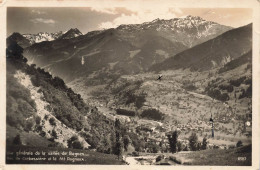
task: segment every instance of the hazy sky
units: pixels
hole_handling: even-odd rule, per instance
[[[27,33],[50,32],[65,31],[71,28],[77,28],[84,34],[90,31],[104,29],[118,26],[121,24],[139,24],[144,22],[151,21],[157,18],[164,19],[168,19],[190,15],[199,16],[207,20],[213,21],[221,24],[236,27],[242,26],[252,22],[252,13],[251,9],[245,8],[180,8],[170,7],[166,5],[161,5],[157,7],[145,6],[126,5],[125,7],[102,7],[98,6],[90,7],[59,7],[61,8],[53,7],[43,7],[39,8],[31,7],[9,7],[7,11],[7,36],[14,32]]]

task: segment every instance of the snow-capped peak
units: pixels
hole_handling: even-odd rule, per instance
[[[57,39],[63,35],[63,32],[61,31],[53,33],[44,32],[40,32],[36,34],[23,34],[24,37],[29,40],[31,44],[37,43],[45,41],[52,41]]]
[[[76,28],[71,28],[71,29],[67,31],[67,32],[63,34],[61,38],[64,39],[68,39],[80,36],[80,35],[84,35]]]

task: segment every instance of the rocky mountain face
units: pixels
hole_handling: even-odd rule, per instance
[[[45,32],[41,32],[36,34],[23,34],[24,37],[30,41],[31,45],[35,43],[39,43],[45,41],[52,41],[57,39],[61,37],[64,34],[61,30],[60,32],[52,33]]]
[[[76,29],[71,29],[59,39],[53,41],[38,43],[28,47],[25,51],[25,56],[30,62],[46,69],[55,75],[59,75],[66,81],[70,81],[81,76],[87,76],[91,74],[95,74],[99,76],[112,74],[113,75],[134,74],[146,71],[153,65],[162,62],[169,57],[185,50],[194,45],[214,37],[232,28],[223,26],[213,22],[206,21],[199,17],[188,16],[185,18],[178,18],[170,20],[159,20],[159,19],[141,24],[133,25],[122,25],[115,29],[111,29],[100,31],[94,31],[81,36],[80,32]]]
[[[71,28],[70,30],[63,32],[64,31],[54,32],[56,33],[41,32],[34,34],[25,34],[15,33],[8,37],[10,38],[13,40],[14,40],[20,44],[23,48],[29,47],[31,45],[45,41],[51,41],[59,39],[59,38],[64,39],[68,39],[77,37],[83,34],[76,28]],[[28,42],[29,40],[29,44]]]
[[[14,33],[8,37],[6,41],[7,41],[7,45],[8,44],[12,41],[18,42],[16,43],[23,48],[29,47],[31,45],[30,41],[23,36],[19,33],[16,32]]]
[[[71,29],[64,33],[61,37],[61,39],[68,39],[77,37],[81,35],[84,35],[76,28],[71,28]]]
[[[223,66],[227,63],[249,52],[252,48],[252,24],[250,24],[245,26],[228,31],[221,35],[215,38],[198,45],[182,52],[174,56],[172,56],[165,60],[164,62],[153,65],[150,70],[154,70],[158,71],[162,70],[177,69],[181,68],[184,69],[188,68],[192,70],[204,71]]]
[[[121,25],[116,29],[128,35],[135,34],[138,32],[141,33],[145,32],[148,30],[157,32],[161,36],[174,42],[180,42],[187,47],[191,47],[213,38],[233,28],[231,27],[225,26],[211,21],[207,21],[197,16],[190,16],[190,15],[183,18],[176,18],[168,20],[158,19],[154,20],[151,22],[146,22],[142,24],[128,25]]]

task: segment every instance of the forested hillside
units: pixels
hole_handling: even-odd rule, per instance
[[[7,56],[7,140],[7,144],[42,146],[84,149],[97,149],[97,151],[108,153],[115,153],[115,127],[114,120],[106,117],[97,110],[97,108],[90,106],[84,102],[80,95],[75,93],[72,89],[67,87],[62,79],[58,77],[54,77],[50,74],[42,69],[34,67],[36,65],[27,65],[27,59],[22,56],[23,49],[18,44],[12,41],[8,41]],[[122,135],[127,135],[126,128],[122,125]],[[36,141],[34,142],[29,140],[31,139]]]

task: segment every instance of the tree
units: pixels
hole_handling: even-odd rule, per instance
[[[34,123],[32,119],[29,119],[26,123],[25,128],[24,126],[24,130],[28,132],[32,130],[32,128],[34,125]]]
[[[204,137],[202,143],[202,147],[201,148],[202,150],[206,150],[207,148],[207,142],[208,144],[207,139],[208,138]]]
[[[8,46],[8,48],[6,50],[6,54],[7,58],[10,58],[18,60],[22,60],[26,61],[22,54],[23,54],[23,48],[20,46],[14,41],[9,41]]]
[[[176,153],[177,151],[177,147],[178,137],[178,133],[176,129],[175,131],[171,132],[173,133],[167,136],[169,141],[170,147],[170,149],[172,153]]]
[[[49,122],[52,126],[56,126],[56,123],[54,118],[52,116],[49,120]]]
[[[118,159],[120,159],[122,155],[124,146],[123,145],[121,131],[121,124],[119,120],[120,119],[116,119],[115,124],[116,138],[115,149],[115,153],[118,157]]]
[[[20,135],[19,134],[14,138],[13,143],[15,145],[21,145],[22,143]]]
[[[35,121],[37,125],[39,125],[41,121],[41,117],[40,116],[36,116]]]
[[[110,134],[101,139],[100,145],[98,145],[97,149],[100,153],[101,152],[109,154],[112,152],[112,144],[110,138],[112,137],[110,137],[111,135]]]
[[[183,150],[183,147],[181,142],[179,140],[177,143],[177,151],[179,152]]]
[[[239,140],[236,145],[236,147],[240,147],[244,145],[243,144],[241,140]]]
[[[119,160],[121,157],[122,157],[124,145],[123,146],[122,138],[120,132],[117,131],[116,134],[116,142],[115,149],[115,153],[118,157]]]
[[[193,132],[189,138],[189,142],[190,148],[193,152],[194,151],[197,149],[198,138],[195,132]]]
[[[79,141],[77,136],[73,136],[67,141],[68,145],[68,148],[81,149],[83,149],[83,147],[80,141]]]
[[[58,139],[57,132],[53,129],[52,131],[52,135],[54,139]]]
[[[124,135],[123,139],[124,149],[126,152],[128,149],[128,147],[131,142],[131,140],[129,136],[128,135]]]
[[[199,141],[197,144],[197,149],[195,150],[201,150],[201,147],[202,145]]]

